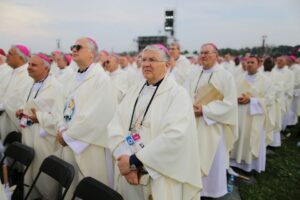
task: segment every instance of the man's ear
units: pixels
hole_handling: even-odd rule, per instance
[[[166,67],[169,68],[173,65],[172,64],[170,60],[166,62]]]

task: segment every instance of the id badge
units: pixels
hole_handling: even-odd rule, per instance
[[[71,120],[73,117],[75,110],[75,101],[73,97],[72,97],[68,99],[65,105],[64,112],[64,116],[65,122],[67,122],[71,121]]]
[[[144,148],[144,144],[143,144],[141,136],[139,132],[134,132],[136,133],[132,133],[132,137],[134,141],[134,145],[133,145],[135,149],[135,152],[137,152],[143,148]]]

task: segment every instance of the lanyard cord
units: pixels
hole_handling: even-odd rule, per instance
[[[199,82],[202,76],[203,72],[203,70],[202,70],[197,81],[196,88],[195,86],[194,94],[196,94],[198,88]],[[213,72],[212,72],[208,80],[208,82],[209,84],[212,77],[213,73]]]
[[[34,97],[35,100],[36,98],[37,97],[40,90],[43,86],[44,83],[48,76],[46,78],[39,82],[40,84],[41,82],[41,85],[38,89]],[[33,84],[28,95],[26,102],[28,102],[29,98],[31,95],[32,90],[34,86],[34,84]]]
[[[146,85],[148,83],[145,83],[141,89],[135,102],[133,110],[131,117],[129,128],[130,133],[132,130],[132,124],[135,111],[140,95],[142,91]],[[160,85],[160,84],[156,87],[156,88],[147,106],[144,114],[140,124],[142,127],[143,122],[148,111],[151,104],[158,89]],[[162,81],[161,79],[160,83],[161,81]]]

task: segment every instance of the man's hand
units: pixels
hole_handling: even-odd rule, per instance
[[[36,109],[32,108],[31,109],[32,115],[27,117],[34,123],[39,123],[38,118],[37,120]]]
[[[22,109],[20,109],[16,111],[16,116],[19,120],[21,118],[21,114],[22,115],[24,110]]]
[[[248,95],[242,94],[242,96],[238,98],[238,103],[241,104],[248,104],[250,101],[250,97]]]
[[[121,155],[121,156],[117,158],[118,165],[121,175],[125,176],[126,175],[130,173],[131,172],[130,168],[129,157],[131,156],[127,155]]]
[[[132,170],[134,171],[131,171],[126,175],[125,176],[126,179],[129,184],[134,185],[138,185],[139,183],[138,175],[136,170]]]
[[[64,141],[63,134],[62,132],[57,132],[57,134],[56,138],[59,143],[63,146],[67,146],[67,143]]]
[[[193,106],[194,110],[195,117],[199,117],[203,115],[202,110],[202,106],[197,106],[195,105]]]

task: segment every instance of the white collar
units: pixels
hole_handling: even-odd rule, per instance
[[[208,69],[204,69],[203,67],[203,72],[206,73],[210,73],[214,72],[217,67],[215,66],[218,64],[215,64],[215,65]]]

